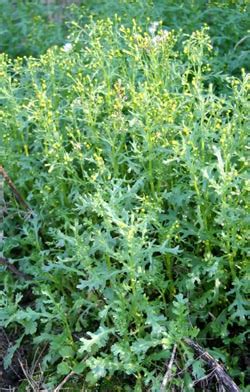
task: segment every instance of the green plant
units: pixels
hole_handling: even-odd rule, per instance
[[[73,371],[89,390],[97,390],[159,391],[164,369],[164,362],[169,359],[174,343],[178,346],[177,365],[183,371],[174,370],[171,386],[195,391],[195,382],[204,376],[204,370],[185,345],[184,337],[199,338],[218,359],[222,359],[242,388],[246,387],[244,372],[244,349],[246,338],[247,221],[246,216],[246,150],[249,77],[243,69],[239,78],[220,74],[220,83],[213,85],[218,67],[206,27],[188,34],[163,30],[160,25],[149,33],[149,20],[143,27],[133,19],[130,27],[122,25],[118,16],[111,20],[90,20],[86,27],[74,21],[69,40],[72,46],[65,48],[53,47],[38,58],[10,60],[6,55],[1,55],[1,118],[4,152],[3,165],[13,177],[35,212],[35,217],[23,220],[20,210],[16,209],[15,228],[11,214],[5,218],[4,255],[20,263],[19,268],[34,279],[29,282],[16,281],[7,271],[1,274],[2,290],[0,318],[2,326],[19,328],[22,339],[31,341],[34,346],[47,342],[48,348],[43,358],[44,385],[52,389],[63,376]],[[24,297],[26,291],[32,292],[32,302],[27,304]]]
[[[31,2],[22,0],[17,2],[12,0],[0,0],[0,7],[1,11],[0,18],[0,52],[5,52],[14,57],[31,55],[36,56],[46,51],[50,46],[58,44],[61,45],[65,42],[67,34],[67,29],[64,20],[66,16],[70,18],[69,14],[62,5],[53,4],[45,6],[42,1],[36,0]]]

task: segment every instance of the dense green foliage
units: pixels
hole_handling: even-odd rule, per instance
[[[15,56],[31,55],[36,56],[43,52],[51,46],[55,44],[62,44],[67,31],[66,27],[63,23],[63,11],[60,12],[58,6],[45,7],[40,1],[18,1],[18,6],[16,1],[4,0],[0,0],[0,52],[7,52],[10,56]],[[51,18],[51,15],[59,15],[59,21]]]
[[[178,390],[193,391],[197,381],[207,372],[184,344],[183,337],[193,337],[225,364],[231,376],[246,390],[245,369],[247,269],[246,164],[249,76],[241,67],[245,64],[248,41],[246,27],[248,14],[243,4],[223,2],[193,2],[188,6],[180,1],[132,2],[122,1],[110,8],[87,5],[94,16],[86,23],[86,14],[76,10],[67,40],[71,45],[65,47],[55,46],[39,57],[10,60],[5,53],[1,55],[0,84],[1,88],[2,163],[34,211],[34,217],[26,216],[7,192],[6,201],[11,208],[4,221],[4,253],[22,271],[32,276],[32,281],[19,280],[7,271],[1,272],[0,321],[3,326],[19,330],[20,342],[30,342],[32,349],[47,344],[42,363],[44,385],[51,388],[73,369],[77,374],[74,384],[85,385],[88,390],[113,391],[158,391],[164,372],[164,364],[170,357],[173,345],[177,344],[178,352],[171,385]],[[162,20],[162,24],[153,24],[146,18],[151,14]],[[28,45],[23,53],[36,53]],[[113,19],[98,19],[108,13]],[[238,18],[242,23],[228,23]],[[206,21],[212,27],[201,26]]]
[[[210,28],[210,34],[215,50],[215,55],[218,59],[219,67],[230,73],[240,73],[240,68],[248,66],[250,43],[249,2],[245,0],[230,0],[224,1],[208,0],[192,0],[185,2],[181,0],[131,0],[83,0],[76,2],[81,4],[81,10],[72,2],[71,7],[66,7],[67,1],[61,0],[52,0],[50,6],[44,6],[41,0],[26,1],[22,0],[17,3],[13,0],[0,0],[0,51],[6,52],[12,56],[32,55],[36,56],[44,52],[52,45],[61,44],[65,41],[71,21],[81,19],[81,24],[87,22],[89,14],[96,19],[109,17],[113,18],[117,15],[122,18],[122,23],[128,26],[132,25],[133,17],[144,29],[148,23],[147,18],[154,20],[162,20],[164,28],[177,30],[182,29],[184,33],[191,33],[195,30],[202,28],[204,24],[208,24]]]

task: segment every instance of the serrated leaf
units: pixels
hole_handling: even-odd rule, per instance
[[[4,369],[6,369],[10,366],[14,355],[16,351],[20,346],[22,340],[24,336],[24,333],[15,343],[15,344],[9,347],[7,353],[4,358]]]
[[[175,305],[178,306],[178,304],[182,304],[184,305],[188,303],[188,299],[186,297],[185,299],[182,293],[179,294],[175,296],[175,297],[177,301],[178,302],[174,302],[174,307]]]
[[[76,364],[73,368],[72,370],[77,374],[81,374],[84,370],[86,366],[83,362],[79,362],[81,363]]]
[[[165,241],[162,245],[155,247],[157,250],[159,252],[163,254],[168,254],[177,255],[182,252],[179,250],[179,246],[177,246],[173,248],[168,247],[167,244],[168,246],[168,241]]]
[[[218,166],[219,174],[220,172],[221,176],[224,176],[225,174],[224,167],[224,163],[222,157],[220,149],[216,146],[214,144],[213,149],[213,150],[218,162]]]
[[[166,318],[162,315],[158,315],[153,312],[154,311],[149,311],[147,315],[146,324],[150,326],[151,326],[152,330],[151,334],[157,336],[161,336],[162,334],[162,333],[166,331],[166,328],[164,324],[166,323]]]
[[[132,344],[131,349],[136,355],[145,354],[149,348],[154,347],[160,343],[160,341],[151,339],[152,340],[140,339],[139,339]]]
[[[132,352],[131,353],[131,348],[129,344],[130,343],[125,341],[121,341],[112,345],[111,350],[111,351],[115,357],[119,357],[119,360],[128,362],[129,361],[131,360]]]
[[[87,362],[87,364],[90,368],[91,369],[91,373],[88,373],[87,377],[90,382],[96,381],[101,378],[106,376],[108,369],[108,363],[105,359],[101,358],[95,358],[91,357]]]
[[[68,374],[71,370],[69,366],[66,362],[62,362],[57,366],[57,370],[58,374],[63,375],[64,375]]]
[[[78,351],[79,351],[79,353],[87,352],[91,352],[93,348],[100,348],[105,346],[107,341],[108,341],[109,335],[114,330],[104,327],[101,326],[95,333],[89,332],[87,332],[87,334],[90,338],[89,339],[83,338],[80,339],[82,345]]]
[[[200,361],[195,361],[192,366],[192,372],[193,376],[197,379],[200,379],[204,377],[205,376],[205,372],[202,364]]]
[[[72,347],[68,346],[66,346],[62,347],[59,351],[59,354],[64,358],[73,357],[74,355],[74,349],[73,351]]]

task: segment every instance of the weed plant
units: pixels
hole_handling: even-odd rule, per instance
[[[30,55],[35,56],[45,52],[50,46],[63,43],[67,34],[67,29],[65,23],[65,19],[70,19],[70,11],[66,10],[63,4],[59,5],[55,3],[46,6],[42,0],[36,0],[30,1],[20,0],[16,1],[12,0],[0,0],[0,52],[6,52],[13,57]]]
[[[116,14],[120,16],[125,26],[131,27],[134,19],[145,29],[148,25],[148,17],[152,20],[162,20],[164,28],[170,30],[182,30],[184,34],[190,34],[194,31],[202,28],[206,23],[210,28],[210,35],[214,49],[214,71],[218,78],[221,71],[240,77],[242,67],[249,68],[250,34],[250,6],[248,0],[225,0],[221,1],[213,0],[194,0],[190,1],[174,0],[142,0],[80,0],[76,1],[54,0],[47,1],[37,0],[30,2],[22,0],[17,2],[13,0],[0,0],[0,52],[7,52],[11,57],[24,56],[37,56],[44,53],[52,45],[62,45],[67,39],[70,23],[78,21],[81,25],[87,23],[90,14],[94,19],[109,18],[113,19]]]
[[[226,366],[228,371],[243,390],[247,390],[246,374],[247,260],[247,162],[246,149],[249,106],[248,102],[249,76],[243,68],[239,77],[226,75],[223,60],[217,84],[218,56],[212,46],[208,26],[188,34],[165,29],[160,25],[140,24],[133,20],[130,27],[123,25],[119,17],[97,21],[92,18],[84,28],[79,22],[73,23],[68,48],[53,47],[37,59],[29,58],[10,60],[5,54],[1,55],[1,87],[2,163],[35,212],[34,218],[25,216],[7,193],[6,199],[11,208],[4,222],[4,253],[23,272],[32,276],[32,281],[19,281],[4,270],[1,274],[0,325],[20,332],[18,344],[29,342],[34,351],[36,346],[45,347],[42,361],[43,385],[52,390],[64,376],[74,370],[75,378],[72,385],[84,385],[87,391],[158,391],[174,344],[178,347],[170,389],[196,391],[196,383],[207,374],[201,363],[186,346],[183,338],[190,337],[196,340]],[[13,348],[5,359],[5,367],[10,363]]]

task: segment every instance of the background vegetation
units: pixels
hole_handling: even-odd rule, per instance
[[[34,388],[54,388],[70,371],[75,373],[67,385],[77,391],[83,384],[87,391],[158,391],[174,346],[177,352],[169,390],[186,391],[200,390],[200,381],[208,371],[185,344],[185,337],[195,339],[223,364],[244,392],[247,388],[246,320],[247,314],[247,168],[246,150],[249,106],[249,77],[247,66],[249,51],[249,9],[245,1],[88,1],[70,8],[38,2],[18,2],[1,0],[0,32],[1,36],[0,105],[2,147],[1,162],[33,210],[33,215],[27,215],[5,190],[8,212],[4,220],[4,254],[21,271],[31,276],[32,280],[19,280],[3,268],[1,273],[0,322],[7,331],[15,331],[18,339],[5,358],[5,368],[9,366],[14,350],[25,345],[29,347],[27,375]],[[28,384],[27,378],[18,388],[23,391]]]

